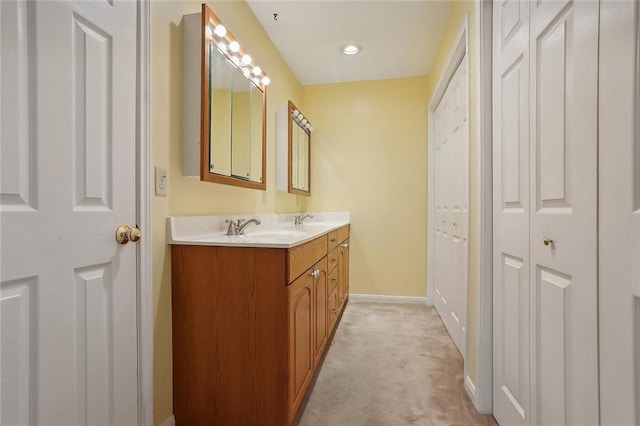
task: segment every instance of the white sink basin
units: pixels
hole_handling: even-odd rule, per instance
[[[346,213],[317,213],[314,218],[315,222],[310,220],[294,228],[293,221],[293,215],[265,214],[258,215],[210,216],[193,216],[171,217],[167,221],[169,244],[252,247],[289,248],[297,246],[350,223],[350,215]],[[243,235],[226,236],[227,225],[225,219],[236,220],[240,218],[246,219],[255,217],[262,221],[260,225],[250,224]]]
[[[307,236],[308,232],[297,230],[266,230],[262,231],[257,231],[245,234],[244,236],[248,239],[258,239],[263,240],[285,238],[297,238]]]

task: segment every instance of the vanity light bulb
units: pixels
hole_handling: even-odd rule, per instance
[[[229,49],[232,51],[230,52],[236,53],[240,50],[240,46],[238,42],[234,40],[229,45]]]
[[[305,119],[304,119],[300,122],[304,125],[305,125],[309,122]]]
[[[296,108],[294,111],[293,109],[292,115],[293,113],[293,117],[297,117],[299,114],[299,112]]]
[[[270,78],[268,76],[264,76],[261,80],[261,82],[264,86],[268,86],[270,83]]]
[[[252,71],[254,75],[258,76],[259,75],[263,72],[262,71],[260,67],[259,66],[255,66],[257,67],[254,67]]]
[[[309,128],[310,133],[311,131],[312,133],[314,129],[311,125]]]
[[[307,129],[310,129],[311,126],[309,122],[308,121],[305,125],[306,130]]]
[[[226,35],[227,31],[224,25],[220,24],[215,27],[214,33],[219,37],[223,37]]]
[[[304,118],[303,114],[301,113],[300,113],[297,118],[299,121],[302,121]]]
[[[241,63],[242,61],[242,65],[246,65],[245,66],[250,64],[252,59],[251,58],[249,55],[243,55],[242,58]]]

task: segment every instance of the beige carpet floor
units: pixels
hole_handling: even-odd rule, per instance
[[[359,302],[349,302],[309,397],[299,419],[299,426],[375,426],[430,425],[496,425],[492,416],[482,416],[476,412],[464,389],[462,359],[434,308],[421,305]]]

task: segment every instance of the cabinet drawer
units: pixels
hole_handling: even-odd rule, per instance
[[[328,270],[329,272],[336,268],[338,264],[338,249],[336,248],[329,253],[328,258]]]
[[[328,238],[328,242],[327,251],[330,251],[334,249],[340,242],[338,232],[338,230],[333,230],[335,231],[332,231],[327,234]]]
[[[338,244],[343,242],[344,241],[349,238],[350,234],[350,224],[346,226],[341,228],[337,230],[338,234]]]
[[[288,265],[288,278],[287,282],[290,283],[303,273],[310,268],[327,254],[327,236],[325,235],[302,245],[288,250],[288,255],[287,259]]]
[[[339,279],[339,275],[338,274],[339,272],[337,268],[336,268],[328,274],[328,293],[331,293],[337,287]]]

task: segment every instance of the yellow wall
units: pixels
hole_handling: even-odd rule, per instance
[[[296,103],[300,103],[301,87],[244,1],[232,1],[208,2],[209,5],[273,81],[268,90],[267,131],[267,192],[203,182],[182,176],[182,14],[200,12],[200,1],[153,1],[151,5],[151,122],[152,160],[154,166],[167,166],[169,175],[168,197],[152,197],[152,231],[153,277],[155,315],[154,332],[154,417],[156,425],[163,423],[172,413],[171,302],[170,250],[166,242],[165,219],[172,215],[187,215],[264,212],[297,212],[306,210],[308,198],[276,192],[275,171],[275,112],[278,104],[285,104],[290,99]]]
[[[470,102],[470,152],[470,227],[469,231],[470,253],[469,271],[470,275],[470,287],[468,303],[469,309],[467,325],[468,335],[468,372],[475,384],[476,370],[476,362],[475,355],[477,342],[476,329],[476,316],[477,286],[478,278],[476,274],[479,254],[476,249],[476,244],[478,236],[478,227],[477,214],[479,203],[477,195],[479,182],[477,163],[477,149],[476,136],[477,122],[475,106],[477,102],[476,75],[477,64],[474,5],[474,1],[454,1],[451,8],[428,79],[428,97],[430,102],[437,85],[441,77],[467,16],[469,17],[469,50]]]
[[[202,182],[181,176],[182,108],[182,15],[200,11],[200,1],[176,1],[151,2],[151,113],[153,166],[167,166],[169,173],[169,196],[152,198],[152,237],[155,320],[154,335],[154,417],[156,425],[164,422],[172,412],[171,303],[170,250],[166,243],[166,216],[181,215],[270,212],[331,211],[347,211],[352,213],[351,276],[351,293],[359,293],[423,297],[426,293],[427,134],[427,106],[467,12],[471,11],[470,46],[471,102],[475,103],[475,47],[473,23],[473,2],[454,1],[430,76],[411,78],[301,87],[243,0],[209,2],[210,6],[273,80],[268,90],[267,133],[267,192]],[[277,192],[275,184],[275,113],[277,105],[285,104],[290,98],[313,122],[311,199]],[[470,307],[475,307],[477,253],[473,250],[478,226],[475,220],[477,183],[475,136],[475,113],[473,107],[470,122],[472,131],[471,146],[471,282]],[[475,378],[475,336],[471,334],[469,341],[471,375]],[[470,334],[475,331],[474,315],[470,315],[468,327]]]
[[[309,204],[311,211],[347,211],[351,213],[350,293],[425,297],[426,293],[427,128],[427,77],[410,78],[310,86],[303,87],[303,110],[313,124],[311,181],[312,195]]]

